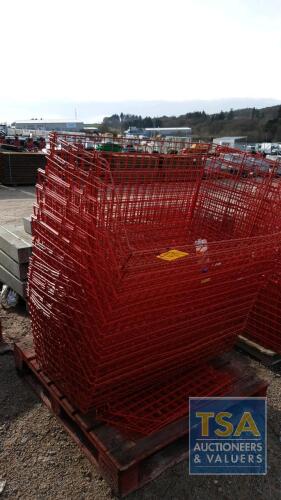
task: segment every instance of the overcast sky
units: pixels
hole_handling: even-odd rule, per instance
[[[1,103],[14,105],[18,101],[46,101],[50,100],[75,101],[167,100],[217,99],[231,97],[263,97],[281,100],[281,0],[159,0],[75,0],[14,0],[1,2],[1,43],[0,118],[2,118]]]

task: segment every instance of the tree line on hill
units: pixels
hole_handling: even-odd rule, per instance
[[[208,114],[203,111],[188,113],[178,116],[144,117],[132,114],[114,114],[109,117],[105,117],[100,127],[101,131],[105,132],[109,131],[117,133],[122,133],[130,127],[144,128],[159,127],[191,127],[194,139],[210,140],[215,137],[224,136],[247,136],[248,142],[281,142],[281,105],[261,109],[251,108],[247,108],[239,110],[231,110],[227,112],[221,112],[214,114]]]

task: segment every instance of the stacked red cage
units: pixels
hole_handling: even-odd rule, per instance
[[[269,280],[260,292],[256,301],[249,315],[249,317],[245,327],[245,336],[256,343],[281,355],[281,276],[279,271],[271,278]]]
[[[272,274],[262,287],[254,304],[248,316],[248,319],[245,325],[245,329],[243,336],[265,348],[281,354],[281,284],[280,261],[280,254],[276,262],[276,267]],[[278,208],[279,203],[278,194],[275,198],[275,206],[273,207],[272,214],[274,220],[274,224],[277,230],[281,223],[280,212]],[[274,188],[281,198],[281,186],[280,181],[275,183]],[[277,213],[277,219],[274,218]]]
[[[191,146],[161,141],[134,141],[133,146],[124,139],[117,140],[120,151],[88,149],[86,140],[53,135],[51,139],[51,148],[45,173],[41,171],[37,187],[37,200],[33,225],[34,245],[29,277],[29,299],[36,353],[40,364],[79,410],[86,411],[93,407],[104,420],[145,433],[151,432],[186,413],[186,397],[193,394],[194,370],[200,369],[201,377],[209,377],[209,394],[222,395],[230,382],[227,373],[217,380],[207,361],[232,348],[238,334],[243,332],[248,315],[260,291],[273,271],[280,248],[280,234],[278,224],[279,194],[275,184],[276,164],[242,152],[208,145]],[[200,391],[208,392],[204,383]]]

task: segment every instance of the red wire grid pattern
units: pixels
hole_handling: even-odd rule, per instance
[[[219,354],[231,349],[238,335],[244,331],[246,322],[260,291],[273,273],[280,248],[280,232],[278,213],[280,206],[280,191],[276,180],[277,164],[243,152],[211,145],[173,144],[172,154],[170,144],[163,141],[140,141],[128,152],[125,139],[120,140],[121,152],[86,150],[86,139],[54,134],[51,138],[51,147],[45,172],[39,172],[33,224],[34,244],[29,273],[29,304],[32,321],[36,355],[41,366],[77,408],[84,412],[94,407],[105,421],[146,434],[174,420],[186,412],[186,397],[195,393],[190,370],[203,376],[210,372],[208,361]],[[222,372],[220,380],[210,373],[210,384],[204,387],[205,394],[221,394],[229,379]],[[155,407],[160,417],[154,417]]]

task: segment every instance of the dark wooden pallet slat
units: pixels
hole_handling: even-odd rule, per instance
[[[281,355],[276,353],[269,354],[267,349],[265,349],[257,344],[251,342],[251,343],[247,342],[243,337],[240,337],[236,344],[236,348],[242,351],[247,354],[251,357],[261,362],[265,366],[269,368],[277,367],[281,369]]]

